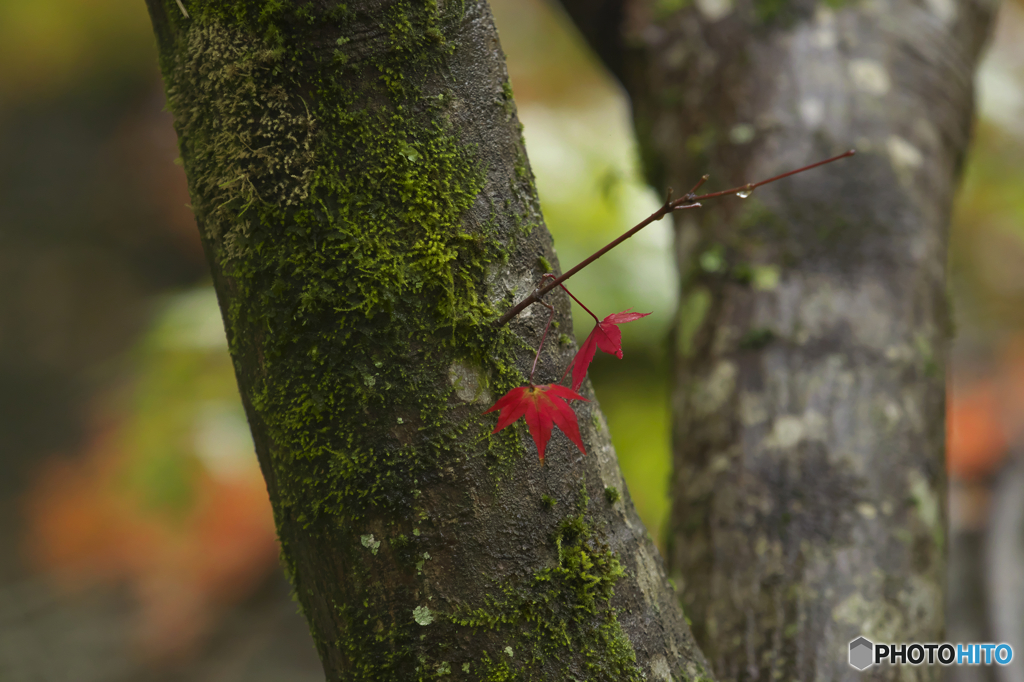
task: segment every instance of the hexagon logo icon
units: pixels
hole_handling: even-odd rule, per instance
[[[849,643],[849,664],[853,667],[862,671],[869,667],[873,664],[873,643],[869,640],[863,637],[859,637]]]

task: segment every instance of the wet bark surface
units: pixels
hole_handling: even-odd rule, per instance
[[[710,190],[744,184],[856,147],[857,157],[759,189],[750,199],[733,198],[678,217],[675,230],[682,293],[675,336],[673,527],[669,560],[697,639],[721,679],[849,679],[858,674],[847,665],[847,642],[862,635],[877,642],[941,641],[945,582],[944,359],[950,327],[945,288],[946,236],[950,205],[968,139],[973,105],[972,74],[995,7],[987,2],[872,3],[736,2],[655,3],[621,2],[621,62],[614,64],[632,98],[646,172],[653,185],[683,191],[704,173],[711,173]],[[898,668],[873,668],[872,678],[895,679]],[[933,680],[939,669],[922,666],[911,674]],[[583,4],[565,0],[571,16],[584,14]]]
[[[582,390],[591,402],[575,403],[587,457],[556,431],[542,467],[523,423],[492,437],[493,415],[481,414],[499,395],[525,381],[549,314],[535,305],[502,329],[491,322],[534,287],[548,263],[559,266],[543,223],[492,18],[485,2],[286,3],[259,13],[247,3],[211,3],[186,19],[174,1],[148,0],[196,214],[218,291],[242,393],[277,520],[284,560],[330,680],[493,679],[696,679],[706,674],[655,548],[634,510],[590,384]],[[541,356],[536,382],[556,382],[575,351],[567,298],[552,295],[558,326]]]

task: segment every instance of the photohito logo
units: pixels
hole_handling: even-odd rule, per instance
[[[849,661],[850,665],[859,670],[863,670],[873,664],[873,643],[862,636],[850,642],[849,649]]]
[[[849,664],[856,669],[862,671],[871,666],[886,663],[890,665],[904,664],[917,665],[938,663],[945,666],[952,665],[1008,665],[1013,659],[1013,649],[1009,644],[979,643],[962,644],[940,643],[876,644],[864,637],[859,637],[849,643]]]

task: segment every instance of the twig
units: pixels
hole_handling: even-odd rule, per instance
[[[190,18],[188,13],[182,2],[182,0],[175,0],[177,5],[186,19]]]
[[[691,201],[697,201],[705,199],[716,198],[721,196],[737,194],[744,192],[748,193],[759,187],[796,174],[851,156],[855,155],[855,150],[851,149],[844,153],[807,166],[792,170],[765,180],[754,183],[749,183],[745,185],[722,191],[692,197]],[[684,197],[676,202],[684,202],[688,197]],[[698,183],[697,188],[703,183]]]
[[[613,248],[632,236],[651,223],[661,219],[664,215],[678,209],[701,207],[700,204],[693,204],[677,207],[671,207],[670,204],[665,204],[655,212],[622,235],[605,246],[577,265],[553,280],[548,284],[538,288],[496,321],[495,325],[500,327],[520,313],[523,309],[536,302],[554,288],[578,272]]]
[[[844,153],[773,177],[765,180],[717,192],[696,196],[695,192],[707,181],[708,175],[703,176],[689,193],[679,199],[671,200],[671,189],[665,203],[655,212],[611,242],[560,276],[554,278],[548,284],[539,286],[525,298],[500,317],[494,324],[499,327],[507,323],[527,307],[539,301],[543,296],[618,245],[635,234],[648,225],[659,220],[673,211],[701,207],[700,200],[744,193],[745,197],[756,188],[811,169],[854,155],[856,151],[851,149]]]

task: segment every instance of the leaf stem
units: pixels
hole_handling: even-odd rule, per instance
[[[844,153],[755,183],[750,183],[730,189],[696,196],[695,192],[702,186],[709,176],[703,176],[689,193],[678,199],[671,200],[671,191],[666,201],[658,210],[575,266],[561,275],[552,279],[548,284],[539,286],[525,298],[510,309],[493,324],[497,327],[501,327],[515,317],[527,307],[537,302],[550,291],[632,236],[651,223],[661,220],[664,216],[677,210],[701,207],[700,200],[753,191],[756,188],[811,169],[854,155],[856,150],[851,149]]]
[[[569,361],[558,382],[560,385],[564,381],[569,372],[573,364],[575,357]]]
[[[528,382],[532,385],[534,376],[539,358],[541,352],[550,328],[555,315],[555,310],[553,305],[540,301],[542,305],[548,308],[550,312],[550,314],[536,353]]]
[[[558,285],[582,308],[595,319],[595,322],[600,323],[599,318],[567,289],[562,283]],[[542,276],[542,280],[549,278],[554,279],[558,276],[551,274],[546,274]]]

